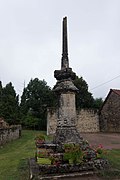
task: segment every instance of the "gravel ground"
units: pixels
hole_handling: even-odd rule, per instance
[[[81,136],[89,142],[89,144],[97,146],[97,145],[102,144],[105,149],[120,149],[120,133],[81,133]]]

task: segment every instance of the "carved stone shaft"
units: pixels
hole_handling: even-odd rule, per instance
[[[68,49],[67,34],[67,17],[63,18],[63,37],[62,52],[62,56],[61,65],[61,69],[65,68],[69,68],[69,64],[68,53]]]

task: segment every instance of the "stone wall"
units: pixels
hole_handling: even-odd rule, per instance
[[[18,138],[21,136],[21,125],[13,125],[15,126],[11,126],[6,128],[0,128],[0,146],[1,146],[7,143],[8,142]]]
[[[92,110],[83,109],[78,111],[77,112],[77,118],[76,122],[77,130],[80,132],[99,132],[99,118],[98,113]],[[54,134],[56,130],[57,122],[57,110],[55,109],[48,109],[47,120],[47,134]]]
[[[103,132],[120,132],[120,95],[115,94],[117,93],[111,92],[110,94],[104,103],[102,108],[100,112],[100,130]]]
[[[82,109],[79,111],[77,111],[77,123],[76,123],[78,131],[81,132],[99,132],[99,118],[98,113],[93,110],[86,109]]]
[[[57,125],[57,109],[53,108],[48,108],[47,111],[47,135],[51,134],[55,134],[56,129]]]

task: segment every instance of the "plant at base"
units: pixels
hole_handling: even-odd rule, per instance
[[[102,144],[99,144],[99,145],[96,149],[97,158],[105,158],[105,154],[108,152],[103,148]]]
[[[55,155],[56,154],[52,154],[49,156],[50,162],[51,160],[51,165],[54,165],[59,166],[61,163],[60,157]]]
[[[68,163],[72,162],[70,163],[76,164],[82,162],[83,158],[83,153],[81,149],[80,150],[80,145],[78,144],[65,144],[64,147],[64,151],[65,151],[63,155],[63,160],[68,161],[70,162]]]
[[[40,148],[37,153],[37,157],[40,158],[46,158],[48,155],[47,150],[45,149]]]
[[[35,138],[36,144],[41,144],[45,142],[45,136],[42,134],[38,134]]]

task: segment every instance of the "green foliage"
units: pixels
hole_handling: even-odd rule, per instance
[[[112,150],[108,150],[106,156],[106,157],[109,161],[112,167],[114,167],[114,168],[119,170],[120,172],[120,149],[115,149],[117,150],[114,149]]]
[[[100,109],[103,103],[103,99],[101,98],[96,98],[95,100],[94,98],[94,103],[93,108],[96,109]]]
[[[40,119],[33,116],[29,113],[27,113],[27,115],[23,118],[25,118],[24,121],[24,128],[25,126],[27,130],[27,128],[30,129],[37,129],[37,127],[39,123]]]
[[[54,155],[50,155],[49,158],[49,159],[51,163],[51,165],[57,165],[61,163],[60,157],[57,157],[57,156],[53,154]]]
[[[93,96],[92,95],[88,90],[88,85],[85,80],[81,77],[79,78],[77,75],[76,78],[74,81],[75,86],[77,87],[79,91],[76,96],[76,107],[79,108],[93,108],[94,100]]]
[[[116,180],[120,179],[120,149],[115,149],[117,150],[108,150],[105,156],[108,160],[110,164],[110,168],[105,170],[101,172],[100,172],[99,176],[103,178],[101,179],[110,180],[116,179]]]
[[[12,83],[11,82],[7,84],[3,89],[2,84],[0,81],[0,116],[4,118],[9,124],[18,124],[20,121],[19,114],[20,116],[19,105],[19,97],[17,96],[13,86],[12,87]]]
[[[102,144],[99,144],[97,147],[93,146],[92,145],[91,149],[96,152],[96,158],[99,159],[97,158],[101,158],[105,159],[108,151],[107,150],[103,148]]]
[[[37,161],[38,164],[49,165],[51,165],[51,160],[48,158],[38,158]]]
[[[80,145],[78,144],[65,144],[64,146],[64,150],[65,152],[63,156],[63,158],[65,161],[69,161],[69,163],[72,162],[70,163],[76,164],[82,162],[83,158],[83,153],[81,149],[80,150]]]
[[[44,148],[39,148],[37,151],[37,158],[48,158],[48,153],[46,149]]]
[[[36,120],[36,124],[34,126],[35,129],[46,130],[46,125],[47,107],[49,107],[54,106],[55,102],[54,94],[53,93],[50,88],[44,80],[42,81],[37,78],[36,77],[33,81],[32,78],[26,88],[24,88],[23,95],[22,93],[20,108],[21,106],[22,118],[22,125],[29,128],[33,128],[33,124],[35,123],[35,119]],[[31,124],[31,121],[34,122]],[[27,120],[27,125],[26,123]],[[36,119],[34,118],[38,118]]]
[[[92,95],[88,90],[88,85],[86,81],[81,77],[79,78],[77,75],[76,78],[74,81],[75,86],[77,87],[79,91],[76,95],[76,107],[80,109],[83,108],[87,108],[98,109],[102,106],[103,102],[102,98],[98,98],[94,99]]]
[[[23,127],[27,129],[46,130],[47,108],[49,107],[53,107],[57,106],[57,99],[55,95],[51,89],[43,79],[42,81],[37,78],[33,79],[32,78],[25,89],[24,87],[23,93],[21,97],[21,102],[19,106],[19,96],[17,96],[13,86],[11,82],[9,83],[4,87],[2,87],[2,83],[0,80],[0,117],[3,117],[10,125],[13,124],[22,124]],[[101,98],[93,99],[92,95],[88,90],[88,86],[85,80],[84,81],[82,77],[77,77],[74,81],[74,83],[79,90],[78,94],[76,96],[76,104],[77,108],[90,108],[99,109],[103,102]]]
[[[45,135],[41,134],[38,134],[35,138],[35,140],[44,140],[45,142]]]

